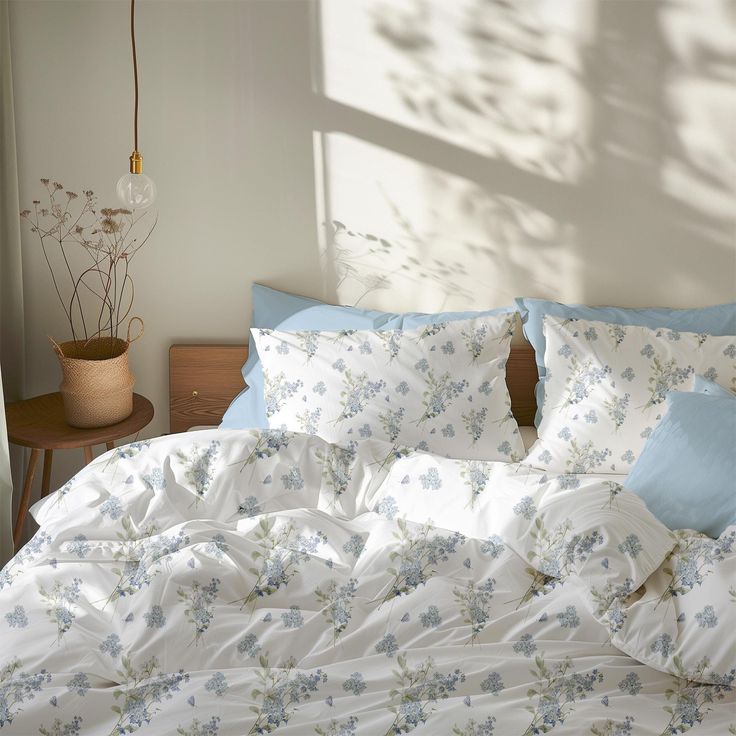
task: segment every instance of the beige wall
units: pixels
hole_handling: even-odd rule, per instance
[[[679,3],[567,0],[519,3],[510,10],[481,0],[394,2],[370,0],[199,2],[141,0],[138,4],[138,42],[141,73],[141,144],[147,171],[159,185],[159,227],[136,265],[137,312],[146,320],[146,335],[131,351],[138,390],[154,400],[157,415],[147,434],[167,432],[167,350],[172,341],[246,340],[252,281],[331,300],[400,310],[497,306],[520,294],[624,305],[698,306],[736,299],[735,187],[736,151],[734,142],[736,31],[725,0]],[[131,91],[127,1],[11,0],[11,25],[21,198],[27,204],[38,195],[38,178],[48,175],[73,188],[91,188],[110,203],[131,149]],[[39,249],[26,231],[24,243],[28,392],[53,391],[60,374],[45,336],[67,337]],[[57,463],[55,482],[60,483],[78,459]],[[332,219],[347,226],[332,238]]]

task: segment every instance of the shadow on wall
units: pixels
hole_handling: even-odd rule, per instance
[[[436,309],[499,305],[522,293],[595,303],[689,306],[733,299],[736,288],[736,218],[732,201],[736,188],[736,149],[729,125],[736,116],[736,16],[726,0],[641,2],[459,0],[453,3],[430,0],[397,3],[386,0],[321,0],[318,27],[318,161],[323,189],[323,215],[327,225],[323,257],[328,297],[375,307]]]

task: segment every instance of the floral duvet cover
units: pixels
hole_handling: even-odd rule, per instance
[[[450,460],[366,441],[339,448],[315,437],[274,431],[214,431],[134,443],[107,453],[32,510],[41,530],[0,573],[0,733],[49,735],[150,733],[213,736],[274,733],[342,736],[416,733],[473,736],[561,733],[604,735],[736,733],[736,529],[730,528],[716,541],[690,532],[671,533],[610,476],[553,476],[515,464]]]

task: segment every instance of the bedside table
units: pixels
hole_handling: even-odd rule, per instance
[[[83,448],[86,465],[93,460],[92,446],[104,443],[108,450],[113,449],[115,440],[137,433],[151,421],[154,415],[154,408],[149,400],[138,394],[133,395],[133,412],[128,418],[116,424],[99,428],[83,429],[71,427],[65,420],[61,394],[57,392],[6,404],[6,412],[8,439],[12,443],[32,449],[24,483],[14,530],[14,545],[17,550],[30,502],[31,489],[41,451],[45,451],[42,481],[42,498],[49,494],[53,453],[54,449],[72,449]]]

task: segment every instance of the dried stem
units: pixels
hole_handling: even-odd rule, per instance
[[[21,211],[21,217],[29,222],[32,232],[37,235],[58,298],[68,322],[72,338],[88,340],[100,337],[117,338],[124,323],[132,311],[135,292],[130,266],[133,257],[148,241],[157,223],[157,216],[149,227],[144,221],[148,213],[136,214],[126,209],[96,208],[97,200],[92,191],[83,191],[83,198],[48,179],[41,179],[48,197],[48,207],[42,207],[40,199],[33,202],[33,210]],[[66,194],[66,202],[62,204],[59,192]],[[82,204],[77,211],[74,204],[78,198]],[[139,231],[143,235],[142,240],[135,236]]]

